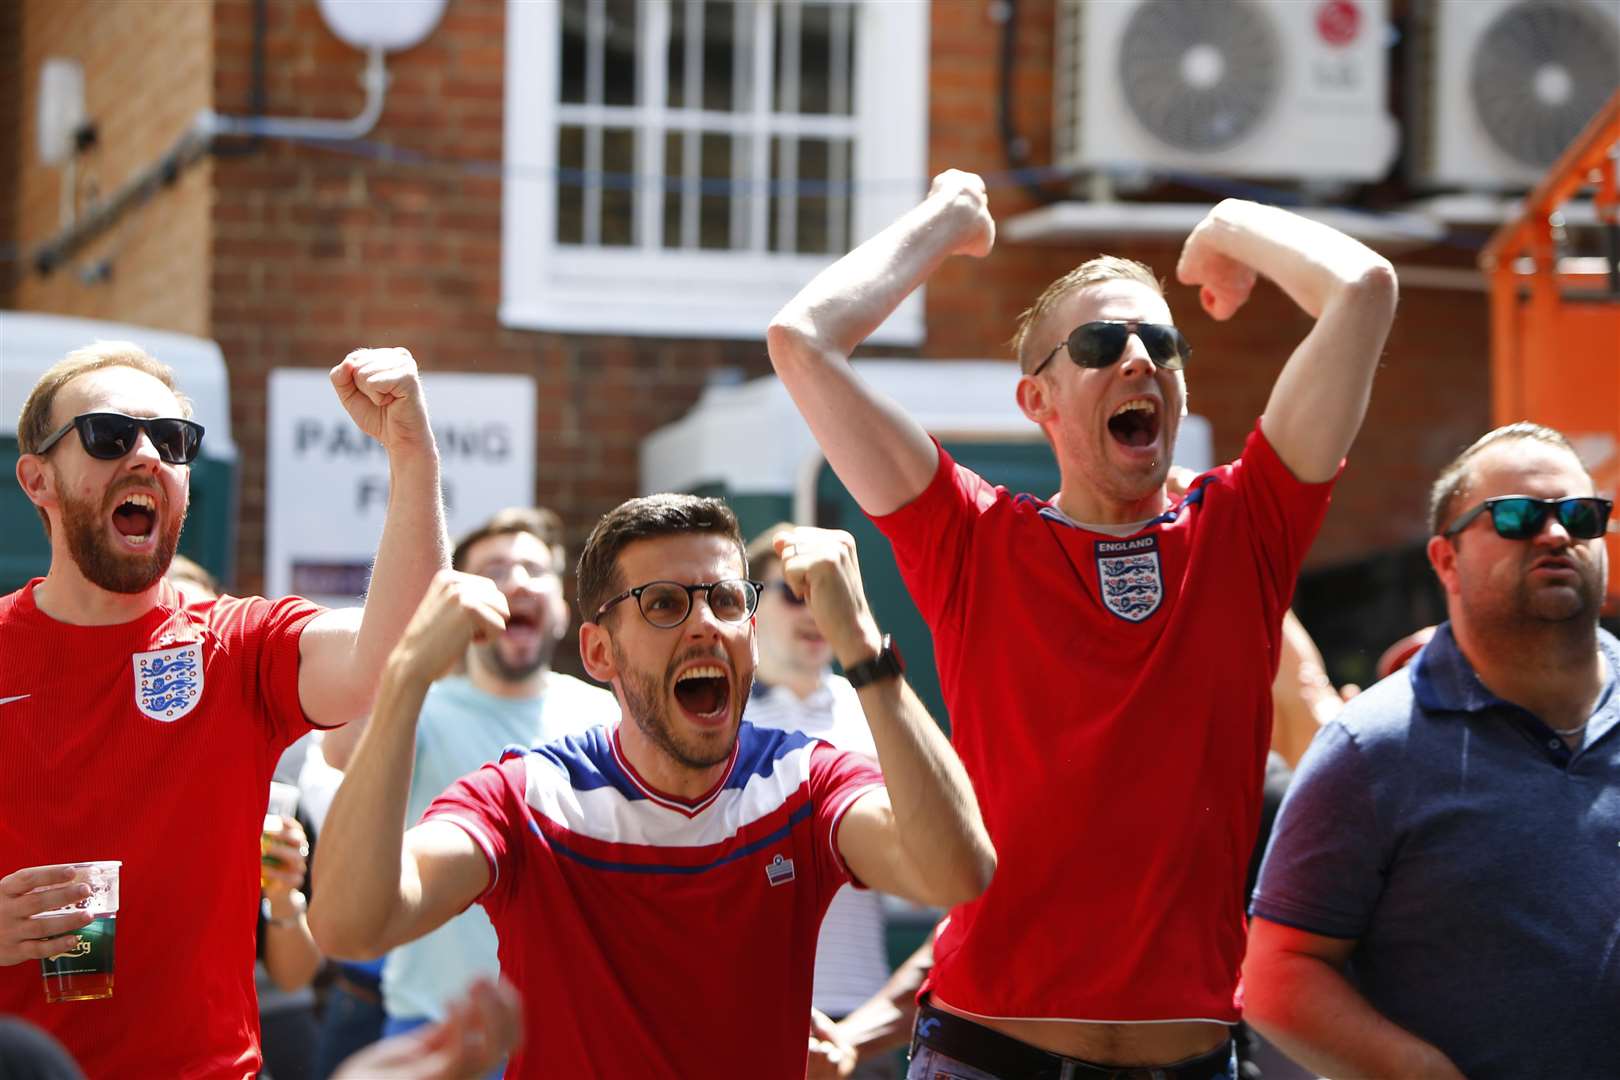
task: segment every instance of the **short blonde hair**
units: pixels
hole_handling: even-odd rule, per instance
[[[94,371],[113,367],[126,366],[154,377],[175,395],[179,402],[183,416],[189,418],[192,412],[191,402],[178,389],[171,368],[157,360],[136,344],[125,341],[99,341],[73,351],[44,372],[36,382],[23,406],[17,425],[17,436],[20,453],[34,453],[51,433],[51,414],[55,398],[61,389],[75,378]]]
[[[1023,372],[1028,373],[1035,364],[1035,356],[1026,354],[1034,330],[1059,302],[1075,291],[1094,285],[1116,280],[1132,281],[1144,285],[1161,297],[1165,295],[1161,282],[1145,264],[1125,258],[1105,255],[1090,259],[1049,284],[1032,305],[1021,314],[1011,344],[1011,349]]]
[[[46,370],[35,383],[21,411],[16,429],[19,452],[25,454],[37,453],[39,447],[52,432],[51,416],[55,398],[61,389],[75,378],[97,370],[121,366],[133,368],[155,378],[174,394],[179,403],[183,417],[189,418],[193,412],[191,402],[177,387],[172,369],[154,358],[139,346],[127,341],[99,341],[75,350]],[[37,508],[49,537],[50,531],[49,517],[42,508]]]

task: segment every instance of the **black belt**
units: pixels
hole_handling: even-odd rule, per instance
[[[1004,1080],[1166,1080],[1214,1080],[1225,1075],[1230,1064],[1232,1050],[1229,1042],[1203,1055],[1168,1066],[1107,1066],[1051,1053],[966,1019],[923,1004],[918,1009],[913,1046],[923,1046]]]
[[[356,999],[371,1005],[382,1005],[382,999],[379,984],[369,984],[360,977],[341,968],[334,969],[331,987],[342,990]]]

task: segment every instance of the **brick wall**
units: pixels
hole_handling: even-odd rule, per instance
[[[280,366],[329,366],[360,345],[407,345],[426,370],[524,373],[537,379],[537,500],[563,514],[573,551],[598,516],[637,491],[639,444],[646,434],[686,413],[715,369],[735,366],[754,376],[769,371],[762,344],[574,336],[506,330],[499,325],[500,185],[489,173],[502,154],[505,4],[502,0],[456,0],[425,44],[389,58],[391,84],[383,117],[369,141],[405,157],[452,164],[419,165],[279,143],[216,165],[211,330],[231,361],[234,433],[242,448],[242,501],[238,551],[239,585],[253,590],[262,584],[264,496],[264,390],[268,371]],[[361,55],[332,38],[309,3],[273,0],[268,5],[268,108],[274,114],[346,118],[359,110]],[[221,109],[244,110],[248,103],[252,16],[251,0],[218,0],[216,11],[216,82]]]
[[[68,57],[84,64],[86,114],[98,127],[99,143],[79,159],[76,188],[80,213],[162,156],[210,100],[212,8],[208,3],[141,4],[114,0],[24,0],[9,17],[18,21],[15,68],[17,124],[8,152],[16,156],[9,236],[23,258],[62,227],[61,194],[67,170],[41,166],[36,149],[39,73],[46,57]],[[38,275],[23,261],[17,266],[10,301],[17,308],[129,322],[196,334],[206,333],[209,164],[205,159],[124,219],[49,277]],[[110,278],[87,284],[79,273],[104,263]]]
[[[0,4],[0,57],[11,58],[0,65],[0,177],[18,178],[23,161],[22,124],[24,71],[18,59],[22,54],[22,6],[17,3]],[[13,307],[12,292],[20,260],[16,234],[18,205],[15,186],[9,186],[5,195],[0,198],[0,306]]]
[[[1407,285],[1367,419],[1310,559],[1313,567],[1335,563],[1422,538],[1426,489],[1441,466],[1489,425],[1488,306],[1484,292],[1422,289]],[[1169,302],[1198,352],[1188,372],[1190,408],[1213,421],[1217,458],[1234,457],[1264,406],[1273,380],[1289,352],[1309,329],[1310,321],[1274,287],[1265,284],[1234,321],[1220,326],[1200,313],[1195,292],[1168,281]],[[999,135],[997,64],[1001,25],[992,18],[993,5],[935,0],[932,10],[930,165],[934,172],[953,166],[991,176],[1008,170]],[[1049,281],[1103,249],[1002,243],[986,261],[952,260],[929,286],[927,356],[1003,357],[1017,316]],[[1016,129],[1030,140],[1032,162],[1050,162],[1054,0],[1020,0],[1014,87]],[[1141,260],[1171,279],[1179,247],[1123,241],[1105,246],[1107,251]],[[991,207],[1000,222],[1036,206],[1034,199],[1003,176],[991,189]],[[1444,248],[1394,257],[1454,268],[1472,266],[1472,249]]]
[[[14,306],[126,320],[214,336],[224,348],[233,377],[233,421],[243,460],[238,586],[262,585],[264,390],[267,371],[283,365],[329,366],[358,344],[407,344],[427,369],[527,373],[537,379],[538,500],[562,511],[575,546],[598,514],[636,490],[638,445],[646,433],[686,412],[716,368],[768,371],[761,344],[575,336],[507,330],[499,325],[499,183],[489,169],[501,160],[505,0],[456,0],[426,44],[389,60],[392,82],[383,118],[369,141],[401,160],[274,141],[202,163],[86,253],[117,253],[111,282],[86,287],[70,272],[18,282]],[[22,59],[10,150],[24,162],[11,209],[16,246],[26,251],[56,228],[57,175],[32,166],[34,88],[42,56],[77,55],[87,63],[91,113],[101,122],[102,144],[86,163],[103,192],[158,155],[204,103],[235,114],[250,109],[254,0],[156,5],[100,0],[24,0],[13,30]],[[1482,294],[1408,287],[1368,422],[1312,560],[1325,565],[1419,536],[1423,488],[1440,464],[1487,424],[1486,305]],[[1308,323],[1274,288],[1264,287],[1236,322],[1218,327],[1197,312],[1191,292],[1172,285],[1171,302],[1199,349],[1190,379],[1193,407],[1214,421],[1217,454],[1233,455],[1264,403],[1273,377]],[[932,9],[930,166],[1005,173],[997,116],[997,24],[990,4],[937,0]],[[1003,242],[987,261],[948,263],[929,286],[926,357],[1003,357],[1014,318],[1046,282],[1094,251]],[[361,56],[332,37],[307,1],[266,0],[266,108],[270,115],[343,118],[359,110]],[[1053,0],[1025,0],[1019,6],[1015,125],[1031,141],[1031,161],[1050,160]],[[1002,176],[992,192],[992,207],[1003,222],[1036,203]],[[1170,273],[1176,247],[1122,243],[1112,248]],[[1421,255],[1439,266],[1467,266],[1471,252],[1447,249]]]

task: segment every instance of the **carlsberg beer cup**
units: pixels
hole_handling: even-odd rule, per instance
[[[39,918],[67,913],[76,910],[86,910],[95,917],[91,923],[76,930],[59,952],[41,960],[46,1002],[50,1003],[110,998],[113,994],[116,917],[119,906],[119,860],[58,864],[74,871],[73,883],[84,883],[90,886],[92,894],[73,905],[33,916]]]

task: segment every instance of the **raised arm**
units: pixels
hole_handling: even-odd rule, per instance
[[[413,768],[418,713],[431,682],[449,671],[473,637],[501,632],[508,614],[505,597],[490,579],[443,570],[435,579],[386,665],[370,720],[331,805],[315,855],[315,879],[326,884],[316,890],[307,917],[316,940],[327,954],[346,959],[372,958],[432,930],[473,902],[489,884],[489,868],[484,855],[462,829],[445,821],[428,821],[406,832],[404,827]]]
[[[1246,1020],[1292,1059],[1322,1075],[1354,1077],[1404,1077],[1416,1080],[1462,1080],[1462,1074],[1440,1050],[1384,1017],[1349,983],[1342,970],[1356,943],[1352,940],[1321,936],[1256,917],[1252,920],[1243,971]]]
[[[925,430],[897,405],[862,383],[849,364],[850,354],[948,257],[954,254],[987,255],[994,243],[994,228],[983,183],[976,175],[950,170],[936,178],[925,201],[815,277],[773,320],[766,334],[771,361],[833,468],[864,511],[876,515],[888,514],[910,502],[926,488],[937,466],[937,454]]]
[[[840,853],[855,875],[868,886],[925,904],[949,906],[975,898],[988,886],[997,861],[966,772],[947,740],[902,677],[883,678],[857,690],[874,739],[886,786],[861,795],[844,815],[836,837]],[[845,532],[801,528],[785,531],[775,539],[787,585],[807,600],[817,625],[846,669],[879,656],[882,641],[863,592],[853,539]]]
[[[1176,271],[1181,282],[1199,286],[1202,306],[1216,319],[1226,320],[1245,302],[1259,273],[1276,283],[1317,323],[1288,359],[1275,384],[1260,423],[1267,439],[1297,478],[1308,483],[1332,479],[1358,432],[1367,407],[1372,381],[1395,313],[1397,280],[1389,261],[1357,241],[1329,227],[1274,207],[1229,199],[1215,206],[1187,239]]]
[[[333,388],[358,427],[383,445],[389,461],[390,483],[386,515],[364,608],[331,610],[312,620],[301,635],[300,700],[306,714],[321,725],[343,724],[366,715],[384,663],[435,573],[448,566],[448,547],[441,499],[438,457],[415,360],[405,348],[356,350],[330,371]],[[342,769],[360,736],[359,724],[349,731],[333,731],[325,745],[329,763]]]

